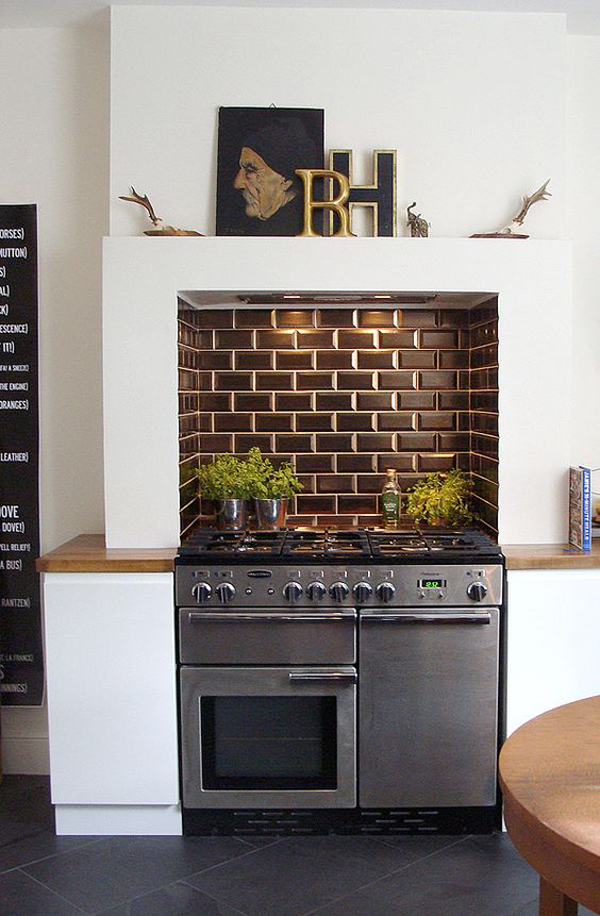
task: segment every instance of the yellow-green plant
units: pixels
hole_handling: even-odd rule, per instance
[[[216,456],[213,463],[202,465],[196,471],[198,478],[200,495],[209,500],[236,499],[246,499],[251,498],[250,487],[250,479],[245,462],[230,454],[221,454]]]
[[[281,464],[279,468],[275,469],[271,461],[263,457],[259,448],[252,448],[245,463],[250,496],[257,499],[274,499],[289,498],[304,488],[294,473],[292,466],[289,462]]]
[[[408,494],[407,511],[415,520],[432,524],[440,520],[451,526],[469,523],[473,517],[470,507],[471,480],[462,470],[452,470],[445,473],[441,472],[430,473],[416,483]]]

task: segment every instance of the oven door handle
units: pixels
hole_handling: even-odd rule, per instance
[[[224,622],[261,622],[265,621],[288,622],[341,622],[356,619],[356,612],[350,612],[327,614],[289,614],[267,613],[207,612],[189,612],[188,617],[189,623],[196,624],[206,620]]]
[[[350,671],[340,670],[337,671],[333,670],[320,671],[311,669],[290,672],[289,677],[290,682],[325,681],[329,681],[356,683],[357,679],[357,672],[354,670]]]
[[[487,625],[491,624],[492,617],[491,613],[454,613],[442,612],[433,614],[389,614],[367,615],[361,616],[361,622],[378,622],[387,623],[410,624],[415,623],[420,624],[465,623],[472,624]]]

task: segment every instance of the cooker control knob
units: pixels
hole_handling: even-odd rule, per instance
[[[338,581],[332,584],[330,588],[330,595],[333,600],[337,602],[341,602],[347,598],[349,593],[349,589],[346,583]]]
[[[488,590],[484,583],[476,581],[469,584],[467,588],[467,594],[469,598],[480,603],[487,596]]]
[[[192,595],[198,604],[202,604],[209,600],[212,594],[212,588],[207,582],[200,582],[193,586],[192,591]]]
[[[372,588],[370,584],[366,582],[358,582],[353,589],[353,593],[356,600],[359,604],[363,604],[368,601],[372,594]]]
[[[377,596],[382,603],[388,603],[392,600],[394,596],[396,591],[395,587],[392,583],[388,582],[383,582],[378,585],[376,590]]]
[[[326,588],[321,582],[316,581],[309,583],[306,590],[308,598],[311,602],[318,602],[322,600],[326,593]]]
[[[298,582],[292,581],[285,584],[283,588],[283,595],[286,600],[291,603],[296,603],[301,597],[303,592],[302,587]]]
[[[234,585],[230,583],[222,583],[218,585],[216,590],[217,596],[220,601],[225,604],[230,603],[233,599],[235,595],[236,591]]]

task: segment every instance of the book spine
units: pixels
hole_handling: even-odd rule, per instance
[[[591,472],[589,468],[582,468],[582,549],[588,550],[591,549]]]

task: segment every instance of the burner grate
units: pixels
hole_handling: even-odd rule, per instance
[[[347,559],[351,561],[370,559],[389,561],[395,558],[435,558],[437,562],[446,557],[481,557],[499,554],[499,548],[484,534],[475,530],[427,529],[396,530],[376,529],[359,529],[355,530],[322,528],[318,529],[291,529],[280,531],[219,531],[215,529],[199,529],[181,545],[179,555],[185,557],[220,560],[263,558],[294,558],[307,561],[322,559]]]

